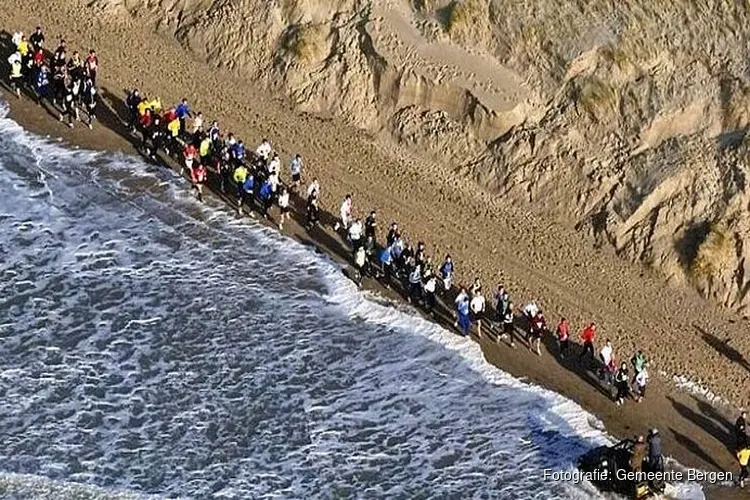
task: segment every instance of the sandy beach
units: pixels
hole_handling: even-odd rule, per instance
[[[596,248],[576,231],[536,214],[523,205],[504,203],[460,173],[334,120],[299,111],[285,98],[256,86],[233,71],[204,63],[171,39],[155,33],[148,25],[126,17],[98,19],[84,1],[48,2],[7,0],[0,16],[0,27],[6,34],[43,25],[50,45],[62,34],[69,44],[82,52],[95,47],[101,60],[102,121],[91,131],[81,126],[71,130],[26,98],[17,101],[3,88],[3,96],[11,105],[11,117],[30,131],[85,148],[137,154],[117,115],[122,116],[124,89],[135,86],[169,104],[187,96],[193,108],[253,145],[268,136],[285,161],[296,152],[306,158],[305,180],[321,179],[323,208],[333,214],[345,193],[353,193],[356,214],[363,216],[372,208],[377,208],[382,232],[391,220],[398,221],[409,241],[423,240],[436,261],[449,251],[455,258],[459,279],[468,281],[479,275],[488,290],[503,282],[517,305],[533,299],[541,304],[550,323],[565,315],[576,333],[591,319],[599,325],[599,341],[611,338],[619,359],[625,360],[641,347],[652,361],[650,393],[644,403],[627,402],[624,408],[616,407],[594,376],[571,362],[559,362],[551,338],[540,358],[521,347],[514,350],[484,339],[481,344],[487,360],[505,371],[568,396],[599,417],[612,435],[627,437],[657,426],[662,432],[666,453],[687,466],[736,472],[731,432],[738,408],[750,403],[750,369],[747,321],[702,299],[694,289],[665,283],[663,278],[643,266],[624,261],[607,247]],[[343,262],[346,256],[345,244],[329,227],[309,234],[295,222],[284,228],[290,236],[317,247]],[[676,386],[674,376],[688,377],[726,401],[708,400]],[[738,498],[742,495],[732,490],[707,487],[710,498]],[[388,296],[395,296],[372,281],[365,285]]]

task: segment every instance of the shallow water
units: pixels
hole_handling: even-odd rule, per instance
[[[506,498],[510,499],[597,498],[592,486],[544,482],[542,468],[567,469],[584,450],[608,440],[591,416],[561,396],[521,383],[485,363],[477,346],[409,313],[408,308],[387,306],[358,292],[328,259],[246,219],[238,220],[217,203],[197,204],[186,183],[167,172],[126,157],[71,150],[23,132],[12,120],[1,119],[0,166],[5,182],[0,185],[0,387],[5,405],[0,406],[0,493],[36,498],[128,498],[146,495],[193,498]]]

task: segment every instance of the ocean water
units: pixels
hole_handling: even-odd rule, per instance
[[[595,419],[564,397],[518,381],[484,362],[479,347],[410,313],[407,309],[359,292],[330,260],[246,219],[239,220],[218,202],[196,203],[187,183],[168,172],[124,156],[71,149],[23,131],[0,110],[0,297],[0,391],[0,496],[14,498],[195,498],[272,499],[343,498],[506,499],[600,498],[591,485],[546,482],[542,469],[571,469],[578,454],[609,440]]]

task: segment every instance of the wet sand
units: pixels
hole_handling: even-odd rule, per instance
[[[379,210],[381,230],[396,219],[410,240],[423,239],[436,261],[448,250],[456,257],[460,279],[480,275],[488,289],[500,279],[508,286],[517,305],[535,297],[542,305],[551,324],[564,313],[576,331],[592,317],[600,324],[600,339],[611,336],[622,359],[629,358],[635,345],[641,345],[656,362],[647,400],[640,404],[630,401],[622,408],[616,406],[592,373],[571,362],[560,363],[549,339],[540,358],[520,345],[515,350],[486,338],[480,341],[487,360],[511,374],[564,394],[601,419],[611,435],[627,437],[657,426],[661,431],[666,452],[687,466],[737,472],[736,462],[729,450],[736,409],[712,406],[702,399],[677,389],[657,372],[693,374],[714,371],[712,389],[739,404],[745,402],[746,357],[724,349],[710,325],[722,325],[722,336],[739,335],[744,328],[723,311],[716,311],[689,290],[673,290],[643,269],[626,264],[607,252],[592,250],[575,235],[523,212],[498,208],[488,195],[472,188],[470,181],[449,174],[424,178],[419,160],[395,153],[371,138],[332,121],[298,113],[282,99],[253,88],[237,76],[195,61],[172,41],[133,25],[87,23],[83,16],[86,7],[51,10],[34,1],[28,11],[40,13],[51,45],[55,34],[65,32],[69,45],[83,51],[94,45],[102,60],[100,121],[92,132],[82,126],[69,129],[28,99],[17,100],[4,89],[2,93],[11,106],[11,117],[28,129],[84,148],[137,154],[131,138],[116,115],[123,113],[124,88],[137,85],[151,95],[158,94],[165,103],[175,102],[184,94],[209,119],[217,118],[224,130],[232,130],[251,146],[267,135],[286,160],[297,151],[306,158],[305,180],[317,175],[322,184],[323,208],[333,212],[346,191],[354,193],[355,211],[363,216],[372,206]],[[293,220],[283,232],[326,253],[344,265],[349,253],[342,239],[331,230],[332,216],[327,212],[321,215],[325,227],[308,232]],[[0,28],[12,31],[20,26],[27,30],[41,20],[25,15],[20,2],[13,1],[0,15]],[[741,498],[738,492],[724,488],[711,490],[709,498]],[[397,293],[367,279],[365,286],[388,297],[399,298]],[[453,325],[446,310],[438,318],[449,330]]]

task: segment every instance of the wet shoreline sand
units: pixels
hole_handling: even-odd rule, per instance
[[[437,247],[456,255],[460,274],[467,279],[478,269],[487,269],[486,261],[495,261],[504,270],[502,277],[518,305],[531,298],[540,300],[551,323],[557,320],[556,311],[565,312],[577,333],[585,317],[592,317],[605,326],[599,340],[610,336],[622,350],[621,358],[629,357],[628,345],[634,341],[618,331],[629,319],[634,326],[658,324],[653,309],[645,309],[642,317],[634,317],[629,306],[611,301],[611,296],[636,286],[656,295],[632,296],[635,303],[661,296],[675,300],[663,305],[662,316],[679,325],[692,324],[702,317],[693,313],[680,317],[681,309],[697,304],[706,307],[707,323],[720,321],[727,329],[726,314],[657,282],[645,270],[642,284],[613,279],[611,289],[603,288],[593,295],[574,293],[600,265],[602,280],[593,283],[593,289],[619,274],[628,279],[634,268],[622,262],[621,269],[607,268],[612,258],[602,252],[592,261],[588,251],[574,248],[566,255],[581,275],[545,273],[545,269],[518,264],[527,258],[548,264],[561,256],[550,252],[550,239],[542,233],[557,229],[532,217],[516,219],[516,224],[529,226],[505,240],[512,221],[497,221],[498,214],[481,192],[467,198],[463,189],[442,189],[457,180],[448,176],[430,181],[417,176],[418,162],[405,156],[403,165],[389,160],[381,145],[360,132],[345,130],[338,123],[295,112],[289,103],[248,86],[235,76],[194,61],[175,44],[143,28],[140,32],[132,26],[86,27],[81,10],[71,9],[56,10],[54,18],[40,5],[29,11],[41,13],[50,45],[59,27],[72,26],[68,44],[83,51],[88,44],[96,47],[102,59],[102,106],[111,108],[110,112],[100,109],[103,120],[92,132],[81,127],[71,130],[27,99],[17,100],[2,91],[11,108],[11,117],[30,131],[90,149],[137,154],[112,110],[121,111],[124,87],[136,84],[151,94],[158,94],[166,104],[177,100],[183,91],[197,110],[202,110],[208,120],[218,118],[224,130],[232,130],[251,145],[268,135],[285,159],[298,150],[307,159],[306,180],[317,174],[323,187],[323,208],[333,211],[344,192],[353,191],[358,212],[363,215],[372,205],[379,210],[381,230],[393,219],[399,221],[407,237],[425,239],[429,251]],[[622,410],[613,404],[590,374],[554,358],[555,347],[549,344],[541,359],[521,346],[514,350],[485,340],[481,343],[486,359],[508,373],[566,395],[602,420],[610,434],[627,438],[655,426],[661,429],[666,453],[687,466],[736,472],[736,463],[728,449],[735,409],[715,407],[657,377],[661,365],[657,364],[647,401],[638,405],[630,400]],[[294,221],[283,231],[297,240],[316,247],[342,263],[347,252],[341,239],[328,228],[308,233]],[[0,13],[0,27],[10,32],[20,26],[27,30],[39,21],[17,10],[12,19]],[[693,330],[679,346],[692,350],[700,337]],[[734,498],[738,493],[723,488],[710,493],[709,498]],[[397,296],[369,279],[364,286],[392,298]],[[171,72],[147,71],[149,65],[160,68],[169,61],[180,61]],[[131,51],[120,43],[126,33],[145,55]],[[481,274],[486,288],[501,277]],[[676,337],[666,337],[661,344],[668,352]],[[124,67],[120,62],[131,56],[135,59],[132,67]],[[725,377],[727,385],[742,383]],[[427,204],[432,194],[436,210]],[[473,258],[481,251],[487,260]],[[645,351],[657,358],[654,348]],[[691,357],[679,362],[689,366]],[[455,212],[455,220],[443,215]],[[528,236],[525,245],[517,240]],[[431,251],[437,260],[443,255]],[[561,246],[574,240],[561,240]]]

